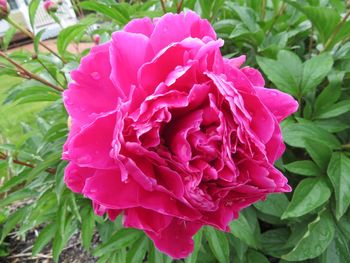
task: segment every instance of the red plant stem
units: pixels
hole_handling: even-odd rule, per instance
[[[33,40],[35,39],[35,35],[30,31],[24,28],[20,25],[14,21],[9,17],[7,17],[6,20],[7,22],[25,34]],[[43,42],[39,41],[39,44],[46,49],[51,53],[61,60],[64,64],[66,61],[62,58],[53,50],[45,44]]]
[[[328,48],[331,44],[334,39],[340,30],[341,28],[347,20],[349,18],[350,14],[350,9],[349,9],[345,16],[343,18],[338,24],[332,34],[326,42],[324,47],[322,51],[324,51],[328,49]]]
[[[164,15],[167,11],[166,10],[165,1],[166,0],[160,0],[161,5]]]
[[[16,158],[15,157],[12,161],[13,163],[24,166],[31,168],[35,168],[35,165],[28,163],[24,161],[22,161]],[[6,160],[10,157],[7,154],[0,152],[0,159],[5,160]],[[54,168],[47,168],[45,171],[51,174],[55,174],[56,173],[56,169]]]
[[[181,12],[183,3],[183,0],[181,0],[179,4],[177,6],[177,13],[179,14]]]
[[[55,85],[51,83],[45,79],[37,75],[30,72],[23,67],[19,64],[7,56],[4,52],[0,51],[0,57],[2,57],[13,65],[15,66],[19,73],[19,74],[38,81],[56,90],[56,91],[63,92],[64,90],[64,89]]]

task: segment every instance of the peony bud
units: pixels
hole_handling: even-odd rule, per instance
[[[49,13],[50,12],[56,12],[58,8],[58,5],[54,2],[51,0],[45,0],[43,4],[44,5],[44,9]]]
[[[100,42],[100,35],[96,34],[94,34],[92,38],[93,38],[93,43],[94,41],[95,45],[98,45]]]
[[[8,16],[10,9],[10,7],[8,3],[7,4],[7,0],[0,0],[0,20],[6,18]]]

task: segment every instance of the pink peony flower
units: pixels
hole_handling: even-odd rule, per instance
[[[44,8],[47,12],[56,12],[58,8],[58,5],[54,2],[51,0],[45,0],[43,4]]]
[[[7,0],[0,0],[0,20],[7,17],[9,13],[10,9],[9,4],[8,6]]]
[[[93,38],[93,43],[94,41],[95,45],[98,45],[100,42],[100,35],[96,34],[94,34],[92,38]]]
[[[285,151],[279,124],[285,118],[297,110],[298,104],[292,97],[277,90],[264,88],[264,79],[258,71],[249,67],[241,67],[245,60],[244,56],[232,59],[223,58],[219,48],[223,46],[223,40],[217,38],[215,33],[208,21],[189,11],[178,15],[168,14],[153,20],[146,18],[132,20],[123,30],[114,33],[110,42],[92,48],[91,53],[82,60],[80,67],[71,74],[73,81],[64,93],[64,102],[73,123],[64,149],[63,158],[70,161],[65,171],[65,182],[70,189],[92,200],[96,215],[107,213],[112,221],[123,212],[125,226],[141,229],[152,239],[158,249],[175,258],[183,258],[193,251],[192,236],[205,224],[227,232],[229,222],[238,217],[240,210],[265,197],[270,193],[291,191],[286,178],[272,165]]]

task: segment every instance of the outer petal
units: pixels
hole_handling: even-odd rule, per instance
[[[269,160],[272,164],[278,159],[280,158],[285,150],[285,146],[283,142],[282,134],[278,123],[276,119],[275,122],[275,129],[273,134],[268,143],[267,141],[266,148],[267,156]]]
[[[203,38],[216,39],[216,35],[213,29],[208,21],[201,19],[195,12],[189,11],[185,13],[175,14],[168,13],[159,19],[156,23],[155,28],[150,38],[151,45],[156,53],[170,44],[175,42],[179,42],[188,37],[203,39]]]
[[[110,152],[112,148],[112,143],[114,130],[116,122],[116,116],[115,112],[113,112],[108,114],[101,116],[97,119],[90,125],[82,129],[81,132],[71,139],[69,143],[66,147],[68,148],[65,158],[73,161],[80,166],[103,169],[106,168],[115,167],[114,160],[110,156]]]
[[[274,89],[269,89],[260,87],[256,87],[256,91],[260,99],[275,116],[276,118],[279,122],[281,121],[298,110],[298,104],[296,100],[291,96],[290,95]]]
[[[248,78],[254,86],[258,86],[263,87],[265,86],[265,82],[263,77],[261,73],[257,70],[253,68],[249,67],[246,67],[242,69],[242,71]]]
[[[135,208],[127,209],[127,211],[125,217],[124,226],[127,227],[132,227],[143,230],[147,231],[156,232],[156,233],[161,232],[164,228],[168,227],[172,220],[172,218],[173,217],[162,214],[156,212],[151,210],[145,209],[141,207],[137,207],[139,208]]]
[[[87,180],[83,191],[84,195],[101,205],[109,209],[124,209],[128,208],[141,207],[152,210],[161,214],[179,217],[181,218],[194,220],[200,217],[199,213],[188,205],[176,200],[168,194],[157,191],[146,191],[137,183],[130,177],[125,181],[123,183],[120,177],[120,172],[117,168],[113,170],[98,170],[95,175]]]
[[[115,109],[117,101],[122,95],[110,80],[111,66],[109,62],[109,51],[110,41],[108,43],[94,47],[89,55],[83,58],[80,67],[71,73],[72,79],[75,81],[69,85],[69,89],[65,91],[63,96],[66,109],[76,124],[85,124],[94,120],[97,114],[108,112]]]
[[[202,224],[195,222],[191,222],[179,219],[174,218],[169,226],[158,234],[154,232],[145,231],[148,236],[153,240],[157,248],[161,251],[167,254],[176,259],[184,258],[188,256],[192,252],[194,247],[194,243],[191,237],[201,228]]]
[[[152,21],[149,17],[144,17],[146,18],[134,19],[127,24],[124,28],[125,33],[126,32],[135,33],[140,33],[148,37],[150,37],[154,29],[154,25]]]
[[[120,31],[116,31],[112,36],[112,42],[110,52],[110,62],[112,66],[112,70],[110,76],[111,79],[114,84],[123,91],[124,95],[127,97],[129,96],[132,89],[132,85],[137,85],[137,73],[139,69],[144,63],[148,61],[153,57],[153,53],[152,49],[149,44],[149,40],[147,36],[139,33],[132,33]]]
[[[65,169],[64,180],[64,181],[68,187],[69,188],[74,192],[78,193],[82,193],[85,183],[85,181],[93,175],[95,171],[95,169],[80,167],[72,162],[70,162]]]

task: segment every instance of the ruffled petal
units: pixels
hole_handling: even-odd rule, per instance
[[[156,233],[160,232],[164,229],[169,226],[173,218],[173,217],[158,213],[154,211],[140,207],[136,207],[138,208],[133,208],[127,209],[125,216],[124,227],[131,227],[147,231],[155,232]]]
[[[216,34],[212,27],[208,21],[200,18],[197,14],[191,11],[187,11],[186,13],[184,12],[177,14],[168,13],[156,21],[154,30],[150,38],[151,45],[156,53],[158,52],[170,44],[175,42],[179,42],[188,37],[203,39],[203,38],[212,39],[216,39]]]
[[[259,87],[256,87],[256,92],[260,99],[265,105],[274,115],[279,122],[281,121],[298,110],[298,104],[297,102],[293,97],[286,93],[284,93],[278,90]]]
[[[109,209],[124,209],[137,207],[141,207],[152,210],[159,213],[191,220],[199,218],[200,216],[199,212],[189,206],[189,205],[179,201],[166,193],[157,191],[147,191],[136,182],[133,178],[129,177],[126,181],[121,181],[120,172],[117,168],[112,170],[97,170],[94,176],[89,178],[86,182],[83,192],[84,195],[97,203]]]
[[[157,248],[161,251],[169,255],[175,259],[179,259],[187,257],[193,250],[194,244],[192,237],[198,231],[202,225],[201,223],[185,221],[180,219],[174,218],[169,226],[165,229],[158,233],[155,232],[145,231],[148,236],[153,240]]]
[[[71,75],[74,82],[70,83],[68,89],[64,91],[63,98],[65,106],[69,114],[73,119],[76,124],[83,125],[92,121],[97,118],[98,115],[114,110],[118,100],[122,95],[122,94],[113,84],[110,79],[111,67],[109,60],[109,51],[110,41],[108,43],[94,47],[88,56],[83,58],[81,64],[77,70],[71,72]]]
[[[93,123],[88,126],[84,127],[76,136],[71,139],[67,147],[66,155],[66,159],[72,160],[80,166],[84,167],[99,168],[103,169],[108,168],[115,167],[116,165],[114,161],[110,156],[110,152],[112,149],[112,143],[113,137],[116,121],[116,112],[111,112],[96,119]]]
[[[247,76],[250,81],[254,86],[263,87],[265,86],[265,81],[261,73],[257,70],[253,68],[249,67],[246,67],[242,69],[242,72]]]
[[[149,17],[143,17],[145,18],[134,19],[127,24],[124,28],[125,33],[126,32],[135,33],[140,33],[148,37],[150,37],[154,29],[154,25],[152,21]]]
[[[82,191],[85,185],[85,181],[92,176],[94,175],[95,169],[80,167],[71,161],[65,168],[64,181],[68,188],[77,193],[82,193]]]
[[[149,43],[148,37],[140,33],[131,33],[122,31],[118,31],[113,33],[110,51],[110,62],[112,66],[110,77],[115,86],[122,90],[125,97],[129,97],[132,89],[132,85],[137,86],[137,73],[140,67],[145,63],[150,60],[153,56],[153,51]]]

